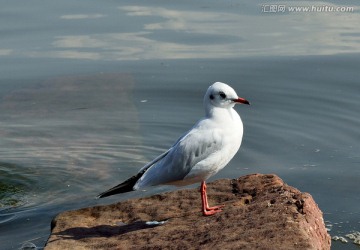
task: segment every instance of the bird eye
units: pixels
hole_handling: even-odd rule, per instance
[[[226,94],[223,92],[219,92],[220,97],[223,99],[227,98],[226,97]]]

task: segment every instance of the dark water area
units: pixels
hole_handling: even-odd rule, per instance
[[[359,197],[360,157],[359,133],[360,117],[359,83],[360,75],[359,11],[357,2],[327,1],[328,6],[355,6],[354,12],[314,13],[266,12],[268,3],[239,1],[206,1],[177,3],[90,1],[85,5],[81,1],[57,3],[34,1],[32,5],[3,2],[0,17],[0,158],[0,249],[19,249],[26,241],[43,248],[49,235],[51,218],[62,211],[134,198],[175,189],[166,186],[95,200],[97,194],[129,177],[149,161],[167,149],[203,115],[202,98],[208,86],[218,80],[232,85],[238,95],[251,101],[251,106],[236,107],[244,122],[244,139],[240,150],[228,166],[211,179],[232,178],[251,173],[276,173],[287,183],[312,195],[322,211],[331,235],[343,236],[354,231],[360,231]],[[332,241],[332,249],[359,249],[355,244]],[[284,2],[286,7],[308,3]],[[323,4],[315,1],[308,4]]]

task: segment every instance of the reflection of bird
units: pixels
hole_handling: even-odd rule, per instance
[[[140,189],[149,186],[164,184],[175,185],[186,185],[201,182],[201,189],[202,211],[204,215],[211,215],[221,211],[221,206],[209,207],[207,199],[205,181],[224,167],[231,160],[238,150],[241,144],[243,133],[243,125],[240,116],[233,108],[236,103],[249,104],[247,100],[238,97],[235,91],[229,86],[220,82],[216,82],[208,88],[204,98],[205,114],[207,115],[201,120],[189,131],[177,140],[175,144],[167,151],[156,158],[147,164],[134,176],[120,184],[98,195],[99,198]]]

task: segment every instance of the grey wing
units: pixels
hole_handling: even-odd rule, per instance
[[[172,148],[169,149],[169,150],[163,153],[150,162],[148,163],[139,170],[139,172],[144,172],[142,171],[146,172],[148,169],[149,168],[153,165],[155,164],[162,159],[170,152]]]
[[[181,183],[184,179],[198,163],[208,158],[212,155],[221,150],[222,146],[221,134],[219,130],[202,130],[194,128],[181,138],[177,142],[173,147],[169,149],[165,156],[152,166],[150,166],[141,178],[135,185],[135,189],[138,189],[147,186],[176,183],[181,185]]]

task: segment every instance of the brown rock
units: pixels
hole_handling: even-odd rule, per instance
[[[99,206],[61,213],[52,221],[52,233],[45,248],[46,250],[59,249],[225,249],[330,249],[331,240],[325,228],[321,212],[311,196],[285,184],[280,178],[275,175],[252,174],[232,180],[227,179],[219,180],[208,184],[208,193],[210,205],[225,204],[223,212],[205,218],[200,211],[201,203],[198,189],[182,190],[156,195],[150,197],[130,200],[106,206]],[[161,225],[153,225],[145,223],[150,221],[165,222]]]

